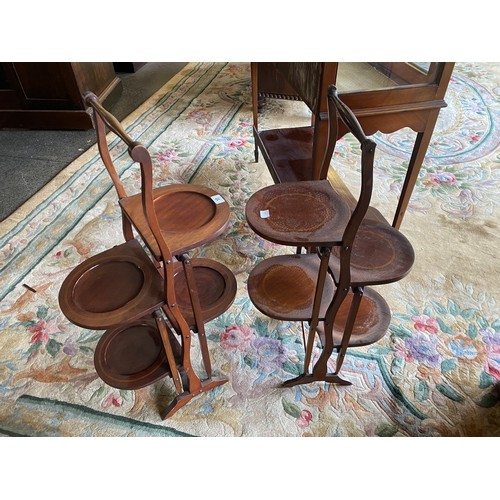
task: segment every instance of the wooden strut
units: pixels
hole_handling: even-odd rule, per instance
[[[203,362],[208,379],[212,377],[212,371],[210,357],[205,331],[204,322],[196,284],[194,274],[189,256],[186,254],[182,254],[179,258],[183,265],[184,273],[192,305],[196,328],[196,332],[199,338]]]
[[[346,353],[356,318],[364,291],[362,287],[357,287],[353,289],[354,295],[351,303],[347,320],[341,342],[341,344],[338,348],[338,354],[336,362],[336,368],[334,373],[327,373],[327,363],[334,349],[333,340],[333,327],[335,314],[330,318],[325,321],[325,343],[323,351],[320,357],[314,367],[311,375],[306,372],[298,377],[285,382],[282,386],[289,387],[301,384],[306,384],[315,381],[324,381],[341,385],[352,385],[349,381],[342,379],[339,375]],[[347,293],[342,293],[343,298],[339,299],[340,305]]]
[[[344,358],[358,310],[361,298],[359,290],[355,295],[349,311],[348,319],[345,326],[337,368],[335,373],[328,373],[327,364],[335,347],[333,340],[333,325],[338,312],[349,291],[350,274],[349,267],[345,267],[346,271],[340,274],[335,294],[325,315],[324,324],[324,332],[325,340],[322,352],[313,367],[312,373],[308,374],[308,366],[311,357],[315,330],[317,326],[318,313],[314,314],[317,306],[318,293],[323,291],[318,289],[324,282],[328,268],[328,259],[322,277],[323,261],[320,266],[320,270],[314,305],[313,316],[311,322],[312,327],[314,323],[314,329],[310,332],[304,365],[304,373],[283,383],[283,387],[291,387],[297,385],[310,383],[314,381],[322,381],[344,385],[352,385],[349,381],[342,379],[338,374]],[[341,259],[349,263],[352,247],[348,245],[341,248]],[[329,257],[330,252],[322,248],[322,252]]]
[[[181,368],[172,373],[174,380],[179,380],[182,386],[177,382],[176,387],[179,393],[162,414],[162,419],[168,418],[184,406],[197,395],[224,384],[228,381],[227,377],[212,377],[212,370],[199,299],[194,278],[191,261],[187,255],[183,255],[178,258],[182,263],[189,292],[192,303],[196,326],[202,352],[202,358],[207,376],[206,380],[200,380],[193,369],[190,357],[191,345],[191,332],[176,304],[167,305],[163,308],[170,322],[181,337],[181,342],[183,357]]]
[[[328,269],[328,265],[331,251],[330,247],[324,247],[320,249],[320,266],[313,304],[313,308],[306,349],[304,364],[304,374],[308,373],[310,361],[311,361],[312,353],[316,331],[319,321],[319,314],[322,301],[324,286]]]
[[[174,302],[173,304],[166,304],[163,309],[171,323],[178,326],[179,331],[177,333],[181,336],[182,359],[181,365],[182,369],[182,377],[181,377],[182,386],[176,386],[179,394],[174,399],[161,416],[164,419],[172,415],[190,401],[194,395],[200,393],[201,381],[194,371],[192,366],[190,357],[191,343],[191,337],[189,328],[183,317],[180,314],[180,310]],[[172,263],[167,265],[173,265]]]
[[[182,357],[182,363],[180,369],[183,392],[178,388],[179,393],[160,416],[164,420],[170,417],[192,400],[196,396],[228,382],[227,377],[211,377],[202,381],[197,375],[194,370],[191,361],[191,333],[189,328],[177,305],[173,304],[164,306],[164,310],[172,324],[178,325],[180,329],[179,333],[181,337]]]
[[[364,291],[363,287],[355,287],[353,290],[354,294],[344,332],[338,352],[335,374],[338,374],[342,366],[349,343],[352,332],[359,307]],[[329,326],[329,333],[333,328],[333,321]]]
[[[251,76],[252,98],[252,102],[256,103],[258,100],[258,63],[254,62],[251,62]],[[258,134],[257,126],[254,124],[258,124],[258,114],[257,107],[253,105],[253,121],[254,125],[253,129],[254,139],[254,156],[256,164],[259,160],[259,152],[256,137]]]
[[[164,277],[164,286],[166,302],[162,307],[163,311],[181,339],[182,360],[180,368],[173,368],[173,374],[177,371],[174,380],[177,389],[180,394],[173,400],[162,415],[162,419],[168,418],[185,405],[194,397],[219,385],[225,384],[229,380],[225,377],[213,378],[208,378],[202,382],[194,370],[191,361],[191,331],[177,303],[175,288],[174,258],[162,235],[160,227],[154,209],[152,190],[152,170],[151,159],[143,144],[131,142],[129,148],[131,158],[140,163],[143,189],[141,190],[144,212],[152,232],[160,248]],[[166,337],[166,355],[171,346]],[[202,316],[198,310],[198,319]],[[193,308],[199,307],[199,301],[197,305]],[[179,377],[182,381],[182,388],[180,382]]]
[[[172,346],[169,338],[166,324],[164,319],[161,313],[157,310],[153,314],[160,333],[164,349],[165,350],[170,369],[171,375],[175,386],[179,394],[183,392],[182,379],[178,370],[177,366],[177,362],[174,355]]]
[[[329,308],[328,314],[324,322],[325,328],[325,341],[321,355],[315,363],[311,374],[307,373],[306,366],[304,364],[304,373],[295,378],[288,380],[283,383],[283,387],[291,387],[296,385],[307,384],[316,381],[323,381],[332,383],[336,383],[340,385],[351,385],[351,382],[345,380],[338,376],[338,370],[333,374],[327,372],[327,363],[334,349],[333,336],[333,325],[334,319],[343,301],[347,295],[349,289],[337,289],[334,299]]]

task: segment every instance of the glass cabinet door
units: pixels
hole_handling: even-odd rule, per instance
[[[415,62],[339,62],[336,84],[340,93],[357,92],[367,92],[376,90],[393,89],[402,87],[431,85],[438,83],[438,77],[442,68],[443,63]]]

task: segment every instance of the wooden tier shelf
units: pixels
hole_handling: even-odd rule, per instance
[[[165,352],[160,333],[156,323],[153,319],[144,318],[137,321],[121,325],[105,332],[99,341],[97,345],[94,357],[94,365],[99,376],[104,382],[112,387],[125,390],[133,390],[145,387],[167,376],[171,376],[171,370]],[[169,331],[169,337],[177,365],[180,366],[182,361],[182,352],[181,347],[176,338]]]
[[[202,185],[171,184],[166,186],[155,188],[153,193],[155,209],[162,233],[173,255],[179,255],[208,242],[222,234],[229,222],[230,211],[228,203],[214,190]],[[150,250],[157,259],[161,259],[161,253],[157,242],[153,235],[146,219],[142,205],[141,193],[121,198],[119,202],[123,212],[136,228]]]
[[[373,344],[382,339],[387,332],[390,324],[392,315],[389,305],[381,295],[371,288],[365,287],[354,326],[349,340],[348,347],[359,347]],[[333,338],[334,348],[338,349],[340,347],[348,313],[353,297],[352,291],[350,292],[344,301],[335,320],[332,334]],[[320,322],[317,328],[318,335],[323,345],[325,344],[324,329],[324,323]]]
[[[59,304],[66,317],[75,324],[84,328],[103,330],[119,324],[139,318],[145,310],[151,312],[159,308],[164,302],[164,288],[161,276],[140,245],[138,241],[134,239],[92,257],[75,267],[62,284],[59,295]],[[227,310],[234,300],[237,289],[236,280],[233,274],[227,267],[216,261],[209,259],[194,258],[190,262],[197,288],[203,321],[210,321]],[[177,301],[191,329],[195,324],[189,292],[181,262],[175,264],[175,279],[177,291]]]
[[[272,257],[259,263],[251,272],[248,281],[248,292],[252,301],[259,311],[272,318],[291,321],[309,321],[313,314],[313,301],[320,263],[318,256],[314,254],[295,254]],[[358,346],[371,344],[381,339],[387,331],[391,320],[390,308],[382,296],[370,288],[365,288],[360,307],[352,332],[349,346]],[[351,291],[342,304],[334,322],[333,336],[335,347],[340,346],[352,298]],[[327,276],[319,314],[320,320],[324,318],[327,308],[331,302],[336,289],[332,276]],[[323,330],[317,331],[324,344]]]
[[[248,293],[252,302],[260,312],[275,319],[290,321],[308,321],[312,316],[314,293],[319,272],[320,260],[316,254],[292,254],[272,257],[262,261],[253,268],[248,279]],[[332,278],[326,279],[319,316],[323,318],[335,292],[336,288]]]
[[[63,282],[59,292],[59,305],[65,316],[73,323],[83,328],[103,330],[126,321],[136,320],[148,312],[152,312],[164,303],[163,280],[155,267],[142,248],[138,241],[134,239],[105,251],[86,260],[74,268]]]
[[[289,183],[281,183],[265,187],[252,195],[247,203],[245,211],[248,223],[255,233],[267,240],[283,245],[296,246],[328,246],[341,243],[343,231],[350,217],[350,210],[348,204],[333,190],[329,180],[320,180]]]
[[[409,273],[414,263],[415,255],[412,245],[404,235],[387,223],[377,223],[367,222],[361,224],[354,240],[350,263],[350,279],[351,287],[370,285],[380,285],[399,281]],[[331,271],[338,277],[340,273],[340,247],[333,247],[329,263]]]
[[[232,304],[236,295],[237,289],[237,285],[235,276],[227,267],[216,261],[204,258],[194,258],[189,261],[193,271],[194,280],[196,284],[202,315],[204,322],[208,322],[224,313]],[[175,282],[177,301],[183,315],[191,329],[194,329],[196,324],[193,312],[191,300],[184,270],[181,263],[176,263],[175,268]]]
[[[313,180],[312,155],[313,135],[314,131],[313,127],[297,127],[293,128],[273,129],[260,132],[254,127],[254,136],[256,143],[260,150],[268,167],[270,173],[276,183]]]

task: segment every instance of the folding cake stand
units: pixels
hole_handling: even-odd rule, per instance
[[[104,109],[95,94],[87,93],[84,100],[92,109],[101,157],[113,181],[119,198],[125,242],[90,258],[73,269],[62,284],[59,295],[60,308],[69,320],[80,327],[105,331],[97,345],[94,356],[95,370],[106,384],[120,389],[135,390],[152,384],[168,376],[172,378],[178,394],[162,414],[162,418],[170,417],[197,395],[227,382],[227,377],[213,377],[204,324],[225,312],[233,303],[236,293],[236,278],[227,267],[211,259],[201,258],[190,259],[187,252],[216,238],[225,230],[229,221],[229,207],[221,195],[207,187],[179,184],[153,188],[151,156],[143,145],[132,140],[113,116]],[[126,145],[133,161],[141,165],[141,193],[130,196],[126,193],[113,164],[106,137],[106,129],[113,131]],[[206,378],[200,378],[193,367],[191,360],[192,335],[197,334]]]
[[[339,98],[336,88],[332,85],[328,92],[329,137],[321,171],[329,168],[338,132],[337,123],[339,118],[361,144],[361,187],[358,199],[335,191],[327,179],[282,182],[262,189],[251,196],[246,207],[246,216],[249,226],[262,238],[281,245],[297,247],[297,252],[264,259],[251,271],[248,281],[248,293],[255,306],[265,315],[282,320],[308,322],[310,331],[304,339],[305,349],[304,370],[301,375],[284,383],[289,386],[317,381],[324,381],[346,385],[351,383],[339,376],[347,348],[371,344],[381,339],[387,331],[391,317],[390,308],[381,295],[368,287],[401,280],[410,270],[414,261],[414,251],[409,241],[396,229],[389,224],[377,210],[370,206],[373,182],[373,163],[376,145],[374,141],[366,137],[353,113]],[[316,333],[321,341],[322,351],[309,373]],[[334,349],[338,351],[335,372],[329,373],[327,364]]]

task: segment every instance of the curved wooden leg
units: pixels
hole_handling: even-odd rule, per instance
[[[314,341],[316,331],[319,321],[319,315],[326,277],[328,270],[328,265],[331,252],[331,249],[327,247],[320,248],[320,259],[321,259],[313,304],[313,308],[309,332],[307,340],[304,363],[304,374],[307,374],[309,370],[309,365],[311,360]]]
[[[336,368],[335,374],[338,374],[342,366],[351,335],[364,291],[362,287],[357,287],[353,290],[354,294],[351,304],[347,321],[345,326],[344,333],[342,338],[340,347],[338,352]]]
[[[392,225],[397,229],[400,228],[403,218],[411,197],[419,172],[429,145],[439,113],[440,109],[435,109],[430,112],[428,116],[424,131],[418,132],[410,159],[408,165],[407,171]]]
[[[333,326],[333,320],[325,321],[325,344],[323,352],[318,361],[313,368],[312,374],[304,374],[283,383],[283,387],[290,387],[301,384],[305,384],[317,381],[321,381],[343,385],[352,385],[349,381],[343,379],[337,374],[340,372],[349,342],[356,317],[363,294],[363,289],[360,287],[354,289],[354,295],[349,312],[337,358],[335,373],[327,373],[326,368],[326,363],[333,350],[333,338],[332,334]]]
[[[162,414],[162,420],[171,416],[196,396],[228,382],[228,377],[210,377],[202,381],[195,372],[191,362],[191,332],[184,318],[177,309],[174,313],[173,306],[164,305],[164,310],[170,322],[176,324],[180,330],[177,333],[181,336],[182,356],[182,362],[178,369],[181,378],[184,391],[177,396],[173,400]]]
[[[323,381],[340,385],[352,385],[352,383],[348,381],[343,379],[336,374],[328,373],[324,375],[311,373],[313,374],[303,374],[293,379],[285,381],[282,385],[284,387],[292,387],[298,385],[308,384],[314,382],[319,382]]]
[[[169,418],[190,401],[196,396],[204,392],[206,392],[218,386],[225,384],[229,380],[225,377],[213,377],[202,382],[201,385],[197,391],[193,393],[193,392],[186,391],[181,394],[174,399],[166,409],[162,415],[162,419]]]
[[[254,154],[255,162],[258,163],[259,159],[259,153],[257,141],[256,135],[257,133],[258,132],[254,131],[254,145],[255,143],[254,150]]]
[[[312,373],[315,380],[325,380],[328,375],[327,364],[334,350],[333,331],[333,326],[335,318],[341,305],[348,293],[348,288],[344,288],[341,286],[336,292],[333,300],[326,314],[324,325],[324,343],[322,352],[319,358],[314,365]]]

